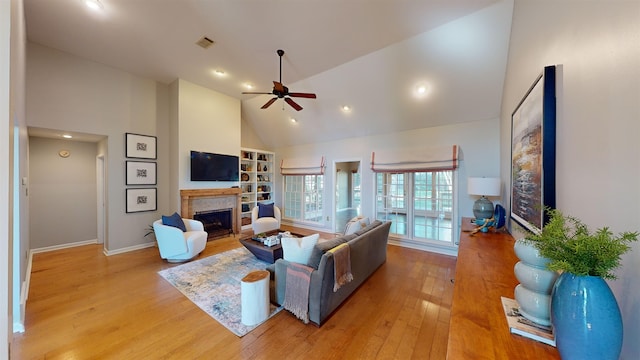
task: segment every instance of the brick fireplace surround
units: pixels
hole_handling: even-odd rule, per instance
[[[225,188],[221,189],[198,189],[180,190],[181,202],[181,217],[192,219],[195,212],[225,209],[232,209],[232,218],[233,223],[232,228],[235,235],[241,232],[241,189],[237,188]]]

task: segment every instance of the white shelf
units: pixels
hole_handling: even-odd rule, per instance
[[[241,212],[242,222],[243,226],[249,227],[251,220],[251,210],[255,207],[258,202],[271,202],[274,198],[274,193],[273,182],[275,173],[274,164],[274,152],[245,148],[241,148],[240,157],[240,175],[241,177],[240,186],[243,192],[241,202],[243,208]]]

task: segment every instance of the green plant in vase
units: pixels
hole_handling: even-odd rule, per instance
[[[630,243],[637,240],[639,232],[625,232],[615,235],[606,226],[592,233],[582,221],[574,217],[565,215],[559,209],[546,209],[551,218],[544,226],[541,232],[527,236],[526,240],[535,246],[543,257],[551,259],[547,266],[549,270],[567,272],[580,276],[595,276],[607,279],[616,279],[615,271],[620,265],[621,256],[630,249]]]
[[[550,259],[547,268],[562,273],[553,287],[551,305],[551,319],[556,337],[557,346],[561,356],[565,360],[590,358],[605,359],[619,359],[622,344],[622,319],[616,299],[604,279],[616,279],[615,270],[620,267],[621,256],[630,250],[630,243],[638,240],[639,232],[623,232],[615,235],[608,227],[602,227],[593,232],[578,218],[566,215],[557,209],[545,209],[551,218],[539,233],[527,236],[525,240],[537,248],[542,256]]]
[[[145,232],[144,237],[146,237],[150,235],[153,235],[155,238],[155,234],[154,230],[153,225],[152,223],[145,228],[146,234]]]

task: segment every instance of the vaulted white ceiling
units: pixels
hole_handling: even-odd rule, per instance
[[[84,5],[82,0],[24,0],[28,40],[165,83],[180,78],[242,100],[242,117],[269,148],[422,128],[498,117],[507,58],[511,19],[511,1],[483,0],[324,0],[102,0],[103,11],[93,12]],[[241,95],[247,82],[255,86],[252,91],[271,91],[273,81],[279,78],[277,49],[284,49],[282,81],[291,91],[317,93],[317,100],[294,98],[304,109],[298,113],[280,99],[266,110],[259,109],[272,95]],[[216,42],[206,51],[195,44],[204,35]],[[428,90],[420,97],[416,97],[414,91],[421,84]],[[224,77],[214,76],[214,70],[224,70]],[[341,111],[343,104],[352,107],[349,112]]]

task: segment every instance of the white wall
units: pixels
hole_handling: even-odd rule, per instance
[[[462,160],[458,172],[458,200],[459,216],[472,217],[472,207],[475,200],[467,194],[467,176],[499,176],[499,118],[490,120],[478,121],[374,136],[360,137],[330,142],[276,149],[276,164],[283,158],[313,156],[324,156],[327,166],[324,185],[324,220],[328,216],[333,217],[333,198],[335,169],[332,168],[334,161],[352,161],[357,158],[361,160],[362,215],[374,218],[375,212],[375,202],[374,175],[370,168],[371,156],[372,151],[394,148],[406,148],[455,145],[459,145]],[[276,203],[281,207],[283,203],[282,175],[277,174],[276,181],[279,185],[276,196]],[[331,220],[323,225],[323,230],[331,232]],[[500,203],[499,199],[493,203]]]
[[[96,167],[97,143],[31,137],[29,141],[30,193],[29,201],[30,207],[30,242],[32,250],[60,245],[97,240],[97,195]],[[58,151],[63,149],[70,151],[70,157],[63,158],[58,155]]]
[[[640,120],[640,4],[637,0],[589,1],[526,1],[516,0],[515,4],[501,119],[501,165],[503,181],[508,183],[510,170],[510,116],[520,100],[545,65],[562,64],[561,86],[558,96],[556,194],[558,208],[585,221],[593,229],[608,225],[613,232],[640,231]],[[636,242],[625,257],[618,272],[619,280],[609,283],[615,294],[622,312],[624,324],[624,339],[621,359],[635,359],[640,352],[640,284],[637,278],[640,267],[640,244]],[[514,226],[514,237],[522,235]]]

